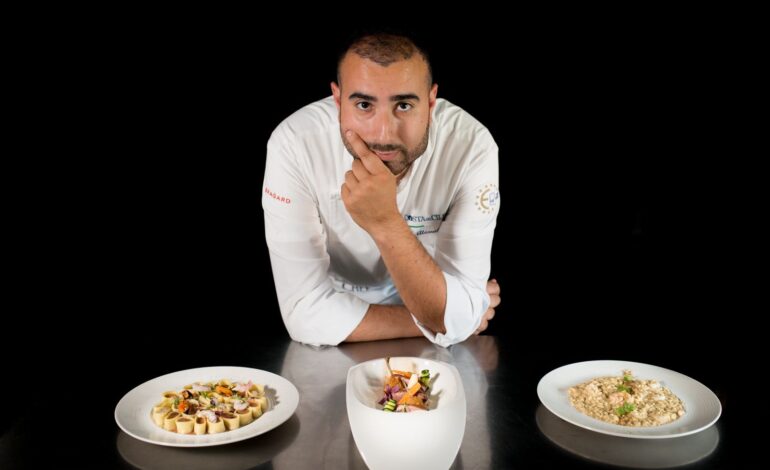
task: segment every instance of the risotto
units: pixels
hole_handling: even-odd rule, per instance
[[[633,377],[630,370],[624,370],[621,377],[600,377],[569,388],[569,398],[572,405],[582,413],[605,422],[627,426],[642,427],[662,425],[676,420],[686,413],[682,401],[668,389],[655,380],[640,380]]]

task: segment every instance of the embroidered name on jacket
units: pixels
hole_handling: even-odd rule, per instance
[[[287,204],[291,204],[291,199],[288,197],[282,196],[277,194],[273,192],[267,187],[264,188],[264,193],[271,197],[272,198],[280,202]]]
[[[403,216],[413,233],[418,236],[429,233],[434,233],[438,231],[442,222],[447,214],[416,215],[406,214]]]

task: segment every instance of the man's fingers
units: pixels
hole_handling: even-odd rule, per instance
[[[355,176],[358,180],[364,179],[366,176],[370,175],[370,173],[363,164],[361,160],[357,159],[353,161],[351,170]]]
[[[371,152],[365,142],[354,132],[348,129],[345,133],[346,138],[355,151],[355,155],[360,157],[366,154],[370,154]]]
[[[350,170],[345,173],[345,183],[349,190],[350,189],[354,188],[358,183],[358,178],[357,178],[352,170]]]
[[[372,174],[376,174],[388,169],[385,165],[375,153],[371,151],[365,142],[354,132],[348,129],[345,134],[347,139],[367,171]]]
[[[488,321],[493,319],[495,315],[495,309],[493,308],[489,308],[486,315],[486,320]]]
[[[492,308],[496,308],[501,302],[501,297],[498,295],[490,295],[490,302],[489,307]]]
[[[489,321],[493,319],[495,315],[495,311],[494,308],[488,308],[483,316],[480,324],[478,328],[474,333],[476,336],[487,329],[489,324]]]
[[[496,281],[492,280],[493,281],[488,281],[487,286],[487,292],[490,296],[493,295],[499,295],[501,291],[499,284],[498,285]]]

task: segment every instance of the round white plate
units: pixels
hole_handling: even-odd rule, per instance
[[[121,399],[115,409],[115,419],[119,427],[130,436],[146,442],[160,445],[180,447],[200,447],[220,445],[241,441],[264,433],[273,429],[288,420],[293,414],[298,406],[299,396],[297,389],[292,383],[280,376],[266,371],[251,368],[225,366],[191,369],[168,374],[151,380],[134,388]],[[184,435],[167,431],[155,425],[151,418],[152,407],[161,400],[163,392],[180,390],[183,386],[196,382],[216,381],[222,379],[234,381],[246,381],[250,380],[254,383],[264,385],[270,408],[259,418],[250,424],[238,429],[217,434],[195,435]]]
[[[562,419],[577,426],[593,431],[609,435],[632,438],[653,439],[677,437],[696,433],[710,426],[717,421],[721,414],[721,405],[715,394],[701,383],[682,374],[668,369],[636,362],[609,360],[599,360],[576,363],[557,368],[544,376],[537,385],[538,397],[546,408]],[[677,420],[664,425],[652,427],[629,427],[604,422],[581,413],[570,404],[568,393],[569,388],[597,377],[621,375],[623,370],[631,370],[634,377],[641,379],[655,379],[668,388],[683,401],[686,414]]]

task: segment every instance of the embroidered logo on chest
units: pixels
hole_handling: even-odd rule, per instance
[[[414,234],[418,236],[428,233],[433,233],[438,231],[445,214],[416,215],[410,214],[404,214],[404,218],[407,222],[408,225]]]

